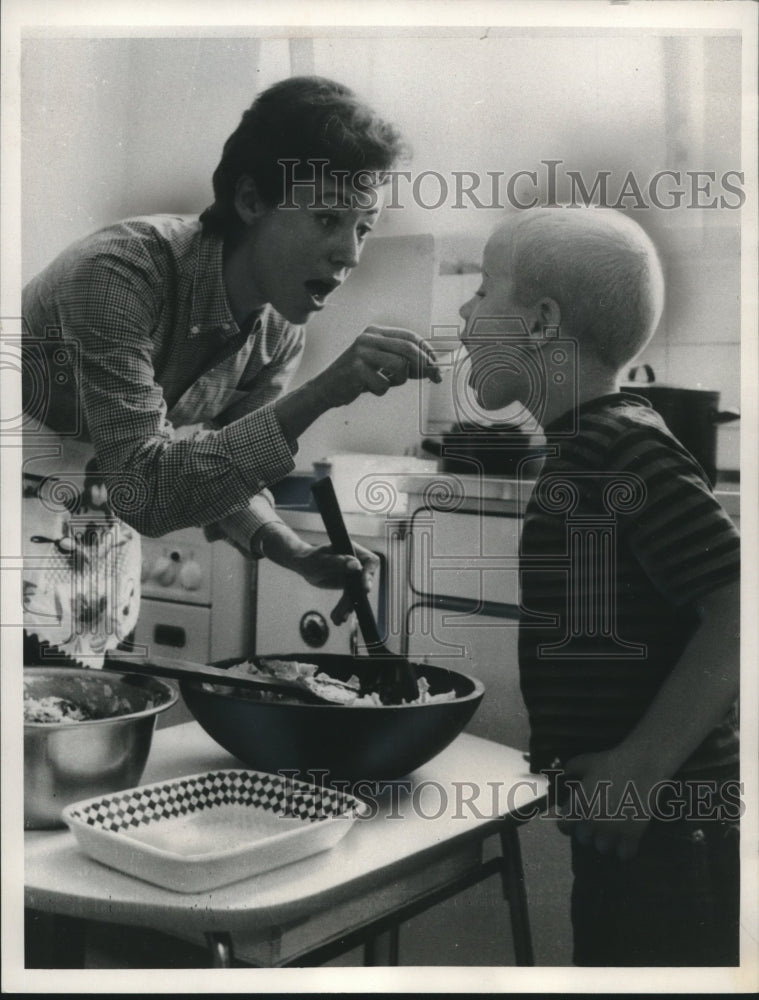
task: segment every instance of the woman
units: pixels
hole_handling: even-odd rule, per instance
[[[412,378],[441,379],[431,349],[412,331],[368,327],[330,366],[295,391],[286,392],[303,352],[306,322],[359,263],[363,244],[381,212],[384,185],[403,148],[398,133],[342,85],[315,76],[284,80],[258,96],[227,143],[213,179],[215,203],[198,218],[155,216],[130,219],[108,227],[67,249],[24,289],[25,525],[25,624],[28,633],[91,666],[101,665],[104,652],[120,644],[133,629],[139,606],[139,534],[158,536],[183,527],[201,525],[210,539],[226,538],[251,558],[266,556],[315,585],[342,588],[347,572],[362,570],[367,589],[377,566],[375,556],[360,548],[356,560],[304,542],[277,517],[265,488],[292,471],[298,436],[329,408],[347,405],[364,392],[380,395]],[[350,610],[344,597],[335,612],[343,620]]]

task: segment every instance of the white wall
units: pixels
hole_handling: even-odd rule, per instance
[[[715,209],[696,210],[684,208],[659,214],[654,235],[662,256],[666,283],[666,302],[660,330],[640,360],[652,363],[660,382],[719,391],[722,409],[740,409],[741,212]],[[664,69],[667,88],[666,154],[663,169],[714,171],[718,177],[728,171],[741,169],[740,97],[741,53],[739,40],[728,35],[708,38],[700,36],[668,40],[664,47]],[[717,462],[719,469],[738,470],[740,463],[740,422],[719,426],[717,434]]]
[[[325,310],[310,320],[306,353],[295,383],[299,384],[322,369],[347,348],[364,327],[370,325],[400,326],[426,333],[431,325],[433,287],[436,265],[434,240],[430,234],[372,238],[367,241],[359,267],[344,286],[331,298]],[[390,396],[378,397],[366,394],[350,406],[329,411],[299,439],[298,469],[310,470],[312,462],[341,451],[386,454],[410,454],[423,435],[424,416],[427,408],[425,394],[432,383],[410,380],[405,386],[393,390]]]
[[[339,65],[341,77],[400,125],[413,146],[413,172],[432,170],[447,174],[454,170],[514,172],[535,167],[541,159],[564,159],[570,167],[642,169],[648,161],[661,162],[665,140],[663,128],[665,104],[661,41],[644,35],[610,36],[595,33],[558,35],[488,31],[479,27],[450,31],[444,36],[412,30],[360,39],[317,39],[314,44],[316,72],[327,72]],[[501,210],[473,207],[426,210],[410,203],[402,211],[386,212],[382,223],[388,232],[416,231],[485,235],[501,214]],[[436,189],[422,190],[423,200],[432,201]]]
[[[291,73],[287,39],[267,40],[264,47],[258,38],[33,38],[22,42],[22,244],[24,280],[32,276],[70,242],[107,223],[131,215],[163,212],[196,213],[212,202],[211,175],[221,155],[222,146],[258,90]]]
[[[22,253],[24,281],[33,275],[70,242],[119,214],[126,182],[128,103],[128,86],[131,41],[125,39],[30,39],[22,44],[22,133]]]

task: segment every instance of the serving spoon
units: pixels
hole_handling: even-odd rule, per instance
[[[381,640],[375,617],[359,572],[348,574],[345,588],[356,613],[358,622],[367,650],[372,669],[368,665],[361,678],[362,694],[370,687],[370,675],[383,704],[400,704],[405,701],[415,701],[419,696],[417,677],[412,664],[405,658],[392,652]],[[355,556],[355,550],[347,529],[331,478],[327,476],[312,484],[311,489],[317,508],[320,513],[333,549],[337,554]]]
[[[159,656],[139,657],[123,654],[121,659],[117,654],[107,653],[104,668],[110,671],[168,677],[178,680],[190,680],[205,682],[250,690],[267,691],[284,694],[312,704],[347,704],[348,700],[337,697],[331,698],[314,690],[302,680],[261,675],[232,675],[228,670],[181,659],[168,658]],[[343,682],[330,677],[330,685],[357,694],[356,690]],[[265,661],[266,657],[258,659]]]

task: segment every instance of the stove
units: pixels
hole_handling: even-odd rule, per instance
[[[252,651],[255,575],[255,566],[232,546],[224,541],[209,543],[200,528],[186,528],[161,537],[142,539],[142,601],[134,639],[146,654],[181,657],[204,663],[235,657],[246,658]]]
[[[179,657],[205,663],[244,658],[254,654],[328,652],[339,654],[361,653],[363,645],[354,617],[340,627],[333,624],[329,616],[339,597],[339,591],[315,588],[294,573],[266,560],[248,560],[225,541],[209,543],[200,528],[186,528],[158,538],[143,538],[142,597],[135,638],[139,653]],[[406,592],[401,580],[405,572],[405,522],[348,515],[347,520],[353,540],[378,554],[381,570],[369,597],[382,635],[399,645],[405,612],[395,596]],[[318,515],[283,510],[282,515],[306,542],[316,545],[329,545]]]
[[[278,654],[319,652],[341,654],[364,653],[363,643],[354,615],[342,626],[335,626],[329,615],[340,597],[338,591],[315,588],[296,575],[266,560],[260,560],[257,565],[255,629],[254,647],[257,654]],[[406,523],[346,515],[346,524],[353,541],[378,554],[380,570],[369,597],[381,635],[387,639],[389,646],[398,648],[405,609],[398,608],[392,595],[405,592],[394,578],[405,573],[405,541]],[[304,541],[317,545],[328,545],[329,541],[323,529],[319,515],[303,512],[279,511]]]

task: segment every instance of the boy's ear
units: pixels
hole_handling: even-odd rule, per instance
[[[559,304],[552,298],[546,297],[539,300],[535,307],[535,312],[536,316],[532,332],[541,333],[547,327],[560,327],[561,321],[561,310]]]
[[[239,217],[244,224],[250,225],[264,214],[265,206],[259,195],[253,178],[248,175],[243,175],[238,178],[235,188],[235,208]]]

